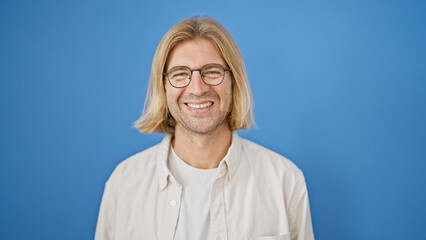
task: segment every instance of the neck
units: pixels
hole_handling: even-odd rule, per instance
[[[217,168],[220,162],[225,156],[231,144],[232,138],[232,133],[227,124],[225,123],[217,129],[210,133],[200,134],[187,131],[179,125],[176,125],[175,130],[175,134],[172,142],[174,150],[179,157],[188,164],[197,168],[206,169]]]

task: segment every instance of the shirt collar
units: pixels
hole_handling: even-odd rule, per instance
[[[219,172],[222,176],[227,173],[228,180],[231,180],[237,169],[240,163],[241,159],[242,146],[241,143],[242,140],[235,131],[232,134],[232,141],[227,153],[219,165]],[[173,135],[166,135],[163,139],[159,145],[157,156],[157,170],[159,178],[159,185],[160,191],[164,190],[168,185],[170,181],[173,177],[170,171],[167,166],[167,162],[171,141]]]
[[[220,163],[219,167],[221,174],[226,172],[224,172],[222,164],[226,164],[226,165],[228,169],[228,175],[227,173],[228,180],[231,180],[237,169],[240,163],[241,159],[242,147],[241,142],[242,140],[235,131],[232,134],[232,142],[230,147],[229,148],[227,153],[221,163]]]
[[[157,161],[157,171],[159,179],[159,185],[160,191],[164,190],[167,187],[171,174],[167,166],[167,162],[170,145],[172,136],[170,135],[166,135],[161,142],[158,149],[156,163]]]

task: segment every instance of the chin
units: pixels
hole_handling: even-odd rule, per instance
[[[222,129],[228,125],[223,121],[219,122],[221,123],[198,123],[196,126],[192,125],[193,126],[188,125],[184,126],[185,129],[197,134],[209,134],[213,133],[217,130]]]

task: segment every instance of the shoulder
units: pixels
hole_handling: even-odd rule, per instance
[[[159,144],[157,144],[149,148],[139,152],[127,158],[118,164],[114,172],[125,172],[137,169],[144,169],[148,167],[153,167],[151,166],[155,164],[155,160],[157,149],[159,148]]]
[[[113,181],[130,179],[135,178],[139,178],[143,176],[144,178],[149,179],[148,176],[155,174],[157,166],[158,159],[167,157],[169,144],[169,138],[167,135],[161,142],[149,148],[135,154],[129,157],[118,164],[112,174],[108,181],[109,182]]]
[[[304,182],[304,178],[303,173],[297,165],[287,158],[278,153],[258,144],[244,138],[240,138],[241,140],[242,156],[246,163],[252,165],[253,169],[262,170],[271,174],[271,175],[284,176],[293,180],[300,181]]]

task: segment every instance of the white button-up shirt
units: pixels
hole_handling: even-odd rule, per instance
[[[234,132],[232,138],[232,143],[227,154],[219,165],[219,175],[212,185],[210,200],[210,214],[212,239],[229,240],[314,240],[307,189],[303,174],[299,168],[289,160],[280,155],[250,141],[241,138]],[[131,240],[135,239],[160,240],[173,240],[179,214],[182,187],[175,179],[167,167],[167,160],[172,137],[168,135],[158,144],[127,159],[119,164],[105,185],[105,189],[100,209],[96,231],[95,240]]]

